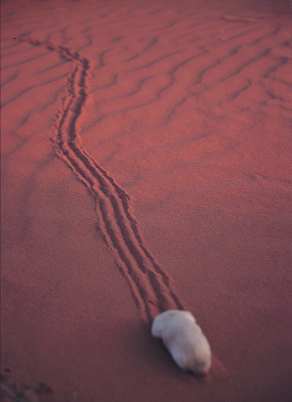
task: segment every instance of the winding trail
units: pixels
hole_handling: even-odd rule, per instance
[[[82,57],[78,52],[74,52],[66,47],[58,46],[48,41],[41,41],[34,39],[27,35],[21,35],[16,39],[21,42],[25,42],[35,47],[41,47],[56,53],[63,59],[72,62],[73,70],[67,78],[66,93],[63,99],[63,106],[57,113],[57,118],[54,129],[53,142],[57,154],[72,170],[78,179],[82,181],[93,197],[95,202],[99,228],[106,243],[114,255],[118,268],[126,279],[143,320],[150,323],[155,315],[160,312],[172,308],[183,309],[183,305],[175,292],[170,278],[162,269],[146,247],[139,231],[137,223],[130,211],[129,197],[126,193],[114,180],[90,155],[83,147],[81,139],[77,129],[77,123],[85,106],[87,95],[87,79],[90,68],[90,63],[88,59]]]

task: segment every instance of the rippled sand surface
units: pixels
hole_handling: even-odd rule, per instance
[[[1,245],[2,331],[1,392],[5,402],[73,402],[192,401],[205,402],[290,401],[292,397],[291,375],[292,367],[291,314],[292,218],[292,8],[288,1],[143,0],[69,1],[6,0],[1,3],[1,151],[2,189]],[[203,382],[179,371],[159,343],[150,337],[149,326],[156,313],[173,308],[192,310],[207,335],[214,355],[211,373]]]

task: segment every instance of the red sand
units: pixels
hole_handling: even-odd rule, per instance
[[[287,1],[203,1],[199,0],[57,1],[2,1],[1,131],[2,143],[2,273],[2,350],[1,371],[8,367],[12,372],[2,382],[6,401],[16,400],[11,381],[23,390],[23,384],[46,383],[54,393],[25,391],[31,401],[122,402],[140,401],[257,402],[291,401],[292,397],[292,314],[291,309],[292,221],[292,14]],[[158,342],[150,337],[148,324],[158,311],[183,307],[192,311],[208,335],[214,354],[213,370],[204,382],[179,371]]]

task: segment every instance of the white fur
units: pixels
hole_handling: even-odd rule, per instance
[[[208,372],[211,366],[211,350],[207,339],[191,313],[187,311],[173,310],[168,310],[156,316],[152,324],[151,332],[153,337],[161,338],[172,357],[179,367],[185,370],[189,370],[197,374],[204,375]]]

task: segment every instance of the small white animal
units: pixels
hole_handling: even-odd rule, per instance
[[[207,339],[198,325],[193,315],[189,311],[172,310],[168,310],[158,315],[157,315],[153,321],[151,331],[153,337],[161,338],[172,357],[179,367],[184,370],[191,371],[196,374],[201,375],[206,375],[211,367],[211,350]]]

